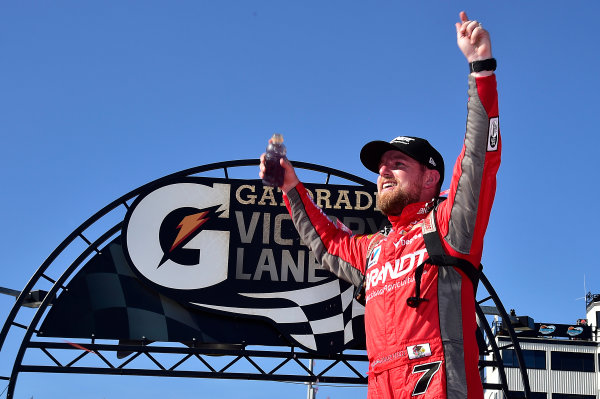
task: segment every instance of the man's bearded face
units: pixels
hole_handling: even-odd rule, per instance
[[[378,188],[377,207],[386,215],[399,215],[407,205],[421,200],[422,187],[424,171],[425,167],[417,161],[398,151],[388,151],[382,156],[377,184]]]

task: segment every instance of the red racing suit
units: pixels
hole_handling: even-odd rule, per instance
[[[476,322],[474,288],[470,279],[459,269],[425,264],[421,282],[421,296],[427,300],[415,308],[408,306],[406,300],[415,294],[415,268],[428,258],[422,230],[424,220],[430,211],[428,203],[409,204],[399,216],[391,216],[392,231],[382,240],[376,235],[355,235],[339,222],[333,222],[314,204],[301,182],[284,197],[292,219],[303,240],[315,254],[321,265],[343,279],[359,286],[366,274],[365,326],[369,364],[369,398],[408,397],[420,395],[424,398],[483,398],[483,391],[478,369],[478,348],[475,336]],[[495,193],[497,172],[500,163],[501,143],[499,133],[497,96],[495,75],[475,78],[470,74],[467,124],[463,148],[454,166],[448,199],[440,204],[435,215],[440,238],[446,254],[464,259],[474,265],[480,265],[484,238]]]

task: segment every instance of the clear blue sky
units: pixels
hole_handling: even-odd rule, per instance
[[[597,21],[600,5],[594,1],[485,2],[463,1],[237,1],[88,1],[2,2],[0,9],[0,162],[3,179],[0,201],[1,286],[21,290],[49,253],[75,228],[109,202],[143,184],[172,172],[207,163],[258,157],[273,131],[284,133],[290,159],[333,167],[370,179],[376,178],[359,163],[358,154],[365,141],[412,134],[430,139],[451,166],[460,150],[466,114],[467,64],[456,46],[454,24],[463,9],[491,32],[493,51],[499,66],[500,120],[504,149],[496,199],[486,239],[483,261],[486,273],[506,305],[541,322],[570,323],[585,315],[583,277],[589,291],[600,292],[600,267],[593,250],[598,247],[596,200],[599,194],[596,174],[599,144],[597,119],[600,87]],[[131,395],[148,398],[215,397],[305,397],[305,387],[292,384],[148,378],[20,375],[16,397],[111,398]],[[365,398],[366,388],[320,388],[320,398]],[[0,295],[0,321],[4,322],[14,298]]]

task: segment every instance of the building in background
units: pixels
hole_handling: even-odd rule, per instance
[[[511,310],[511,322],[518,332],[520,345],[528,375],[532,399],[600,399],[600,344],[598,327],[600,323],[600,294],[588,293],[586,297],[586,319],[579,319],[574,325],[568,325],[553,323],[536,323],[528,316],[517,316]],[[502,321],[495,319],[495,338],[501,353],[511,398],[523,397],[523,386],[516,354],[511,347],[511,342],[502,325]],[[486,367],[483,379],[488,383],[501,383],[498,367]],[[505,399],[502,391],[487,390],[485,394],[485,399]],[[487,360],[493,360],[491,354]]]

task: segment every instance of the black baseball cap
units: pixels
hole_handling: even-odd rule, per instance
[[[361,161],[366,168],[371,171],[378,174],[381,158],[386,151],[393,150],[399,151],[409,156],[430,169],[437,170],[440,174],[440,184],[444,178],[444,162],[440,153],[425,139],[407,136],[395,137],[391,142],[379,141],[373,141],[366,144],[362,149],[360,153],[360,157]]]

